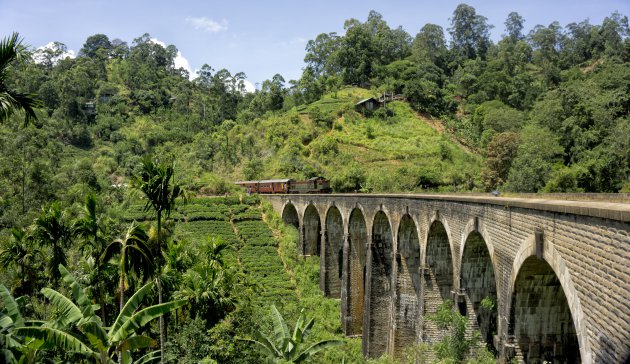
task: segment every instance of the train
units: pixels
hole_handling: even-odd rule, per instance
[[[247,193],[272,194],[302,194],[325,193],[331,193],[332,191],[329,181],[322,177],[315,177],[302,181],[298,181],[291,179],[276,179],[253,181],[238,181],[234,183],[247,189]]]

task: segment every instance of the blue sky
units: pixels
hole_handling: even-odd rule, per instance
[[[259,83],[279,72],[287,80],[300,78],[306,42],[321,33],[334,31],[343,34],[343,22],[352,17],[364,22],[370,10],[378,10],[391,27],[401,26],[413,37],[425,23],[435,23],[447,29],[453,11],[461,1],[444,0],[440,1],[413,0],[381,1],[368,0],[356,1],[250,1],[234,0],[208,1],[112,0],[108,1],[80,0],[59,1],[49,0],[0,0],[0,36],[6,36],[17,30],[28,44],[34,47],[42,46],[52,41],[62,42],[77,53],[89,35],[104,33],[111,39],[119,38],[128,42],[146,33],[166,44],[173,44],[181,51],[181,62],[186,60],[193,72],[206,63],[217,69],[225,68],[232,72],[245,72],[252,83]],[[589,18],[592,24],[601,24],[602,20],[616,10],[630,17],[630,0],[554,0],[500,1],[467,1],[496,28],[491,31],[496,41],[504,31],[504,22],[510,11],[517,11],[525,20],[526,32],[537,24],[547,25],[553,21],[559,21],[562,26]]]

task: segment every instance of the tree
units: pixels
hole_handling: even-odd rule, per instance
[[[484,58],[488,49],[491,44],[490,37],[490,29],[493,27],[487,23],[487,18],[477,14],[474,8],[466,4],[459,4],[455,10],[451,19],[451,26],[448,30],[451,35],[451,48],[454,53],[460,57],[464,57],[464,59],[473,59],[477,57]]]
[[[114,322],[111,326],[106,326],[96,314],[94,306],[82,287],[63,265],[59,265],[59,271],[70,290],[74,301],[57,291],[49,288],[43,288],[41,292],[59,312],[59,316],[53,321],[48,322],[40,326],[30,326],[17,328],[15,332],[26,337],[39,340],[40,345],[48,344],[65,351],[77,353],[93,359],[98,363],[114,363],[113,358],[116,354],[119,363],[132,363],[131,353],[152,346],[154,341],[150,337],[139,334],[140,329],[156,318],[161,316],[184,305],[187,300],[179,300],[151,306],[137,311],[144,298],[153,289],[153,283],[149,282],[135,293],[126,303]]]
[[[509,174],[507,187],[510,191],[519,192],[536,192],[542,188],[550,177],[553,164],[559,162],[563,153],[563,149],[559,142],[559,138],[546,128],[533,125],[527,125],[521,133],[521,141],[518,148],[517,154],[512,163]]]
[[[112,44],[107,36],[103,34],[96,34],[87,38],[87,39],[83,46],[79,52],[79,55],[91,58],[97,57],[97,53],[99,49],[103,49],[108,56],[112,49]]]
[[[308,68],[315,77],[321,77],[336,72],[333,66],[334,65],[333,54],[338,50],[340,42],[340,37],[335,32],[319,34],[314,40],[308,40],[306,47],[306,54],[304,60],[307,70]]]
[[[487,189],[493,189],[503,184],[507,181],[512,162],[516,155],[519,139],[518,134],[511,132],[500,133],[495,135],[488,145],[487,149],[486,166],[482,171],[482,180]]]
[[[106,249],[106,241],[104,237],[104,216],[97,211],[97,196],[93,193],[88,193],[85,198],[83,209],[79,218],[74,221],[73,226],[73,230],[75,234],[83,239],[81,246],[81,250],[88,252],[95,268],[94,280],[101,310],[101,320],[105,321],[104,284],[103,272],[105,263],[101,258]]]
[[[624,46],[622,45],[624,37],[625,37],[627,43],[628,36],[630,36],[630,30],[627,16],[622,16],[619,12],[614,12],[611,16],[605,18],[600,29],[600,36],[603,43],[604,54],[608,56],[622,55]]]
[[[516,42],[525,38],[522,33],[523,27],[525,20],[516,12],[510,12],[505,22],[505,26],[506,34],[512,42]]]
[[[264,335],[259,332],[254,333],[255,340],[244,340],[254,344],[259,351],[266,357],[268,363],[290,362],[291,363],[301,363],[309,359],[319,352],[329,347],[335,346],[344,344],[338,340],[324,340],[316,343],[304,350],[303,347],[305,340],[314,324],[314,319],[307,320],[302,310],[292,334],[290,333],[287,325],[284,319],[275,306],[271,306],[273,325],[273,335]]]
[[[124,299],[124,291],[129,285],[129,276],[132,275],[139,278],[142,273],[145,279],[153,273],[153,260],[154,256],[147,244],[149,239],[147,234],[143,227],[133,222],[128,228],[123,238],[117,239],[108,245],[100,259],[101,263],[105,263],[111,260],[114,255],[119,254],[118,268],[119,272],[119,297],[120,309],[122,312]]]
[[[13,266],[16,271],[18,282],[17,286],[13,291],[26,295],[31,294],[33,286],[36,282],[39,265],[43,257],[40,250],[33,244],[33,238],[29,231],[17,228],[13,228],[11,231],[12,238],[8,243],[4,244],[3,248],[0,252],[0,264],[4,267],[9,267]]]
[[[412,47],[412,53],[415,59],[420,62],[428,60],[442,69],[446,68],[447,48],[443,29],[441,26],[433,24],[425,24],[415,38]]]
[[[7,83],[8,79],[8,70],[10,65],[15,62],[22,62],[26,56],[26,50],[22,43],[18,33],[13,33],[10,37],[0,40],[0,123],[7,120],[18,110],[24,111],[25,116],[24,123],[28,124],[34,120],[38,120],[35,112],[35,108],[39,107],[40,103],[36,100],[34,95],[25,93],[18,92],[10,88]]]
[[[61,207],[60,201],[55,201],[46,208],[44,207],[39,217],[34,221],[35,231],[35,236],[41,245],[51,248],[51,255],[48,262],[48,271],[53,283],[56,286],[60,277],[59,270],[56,268],[60,265],[66,265],[66,252],[72,237],[72,231],[71,226],[68,220],[67,211]]]
[[[177,198],[183,197],[183,191],[179,185],[173,183],[174,175],[174,168],[172,164],[164,164],[146,157],[142,161],[139,174],[134,177],[133,186],[144,194],[147,201],[145,205],[145,211],[153,210],[156,214],[157,230],[157,240],[155,257],[161,257],[163,249],[163,243],[161,238],[162,218],[168,218],[175,207]],[[161,316],[159,321],[160,331],[160,349],[162,361],[164,360],[164,349],[165,337],[164,322]],[[159,303],[162,304],[162,288],[159,280],[157,280],[158,295]]]

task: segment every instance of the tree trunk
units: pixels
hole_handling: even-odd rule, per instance
[[[165,350],[164,350],[166,338],[165,332],[164,319],[163,315],[160,315],[159,320],[160,342],[160,363],[164,364]],[[160,256],[162,252],[161,239],[161,210],[158,210],[157,213],[157,253],[158,255],[156,261],[160,261]],[[156,267],[156,282],[158,290],[158,303],[162,305],[163,294],[162,290],[162,286],[159,277],[159,271],[158,271],[160,267]]]
[[[160,341],[160,350],[161,356],[160,363],[164,364],[164,351],[165,337],[164,320],[163,315],[160,315],[159,319]],[[157,277],[156,280],[157,285],[158,289],[158,303],[162,305],[162,288],[161,283],[159,277]]]

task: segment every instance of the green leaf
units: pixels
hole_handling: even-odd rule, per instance
[[[135,364],[147,364],[153,362],[159,361],[160,359],[160,352],[161,351],[157,350],[148,353],[141,357],[137,359],[134,363]]]
[[[19,327],[24,325],[24,320],[19,311],[18,305],[7,288],[4,285],[0,284],[0,297],[2,300],[4,307],[4,309],[12,321],[14,325]]]
[[[148,294],[153,287],[153,282],[149,282],[134,294],[126,303],[108,333],[108,336],[111,338],[114,334],[133,314],[137,308],[138,308],[146,294]]]
[[[184,305],[189,301],[186,300],[177,300],[148,307],[140,311],[135,314],[121,325],[120,328],[113,332],[110,338],[113,343],[120,341],[134,333],[139,328],[156,318],[162,315],[178,308]]]
[[[284,339],[289,337],[289,331],[285,321],[280,313],[277,309],[275,305],[271,305],[274,334],[276,343],[281,343]]]
[[[46,287],[41,290],[41,292],[44,296],[50,300],[52,304],[60,310],[60,315],[59,320],[62,325],[68,325],[76,322],[80,320],[83,316],[81,311],[70,299],[66,297],[62,294],[52,289]]]
[[[141,335],[135,335],[125,340],[121,343],[120,347],[122,351],[134,351],[140,349],[149,347],[153,347],[157,342],[151,338],[147,336]]]
[[[246,339],[238,339],[241,341],[249,342],[255,344],[260,352],[266,357],[275,358],[281,356],[281,354],[276,348],[272,342],[267,338],[257,333],[256,332],[255,336],[258,340]]]
[[[61,273],[64,282],[68,284],[71,289],[73,297],[76,302],[82,313],[83,318],[88,321],[93,321],[98,320],[100,323],[100,318],[95,314],[93,308],[92,303],[84,291],[82,287],[63,265],[59,265],[59,270]]]
[[[50,327],[45,327],[23,327],[16,329],[16,334],[31,338],[42,340],[47,344],[51,344],[56,348],[67,351],[76,352],[87,356],[96,357],[96,353],[76,337],[60,330]]]
[[[3,331],[12,326],[13,325],[13,321],[10,316],[5,315],[2,313],[1,312],[2,316],[0,318],[0,328]]]
[[[321,341],[311,346],[303,352],[296,358],[294,359],[293,363],[298,363],[302,362],[320,351],[329,347],[341,345],[343,344],[343,341],[337,340],[324,340],[326,341]]]

